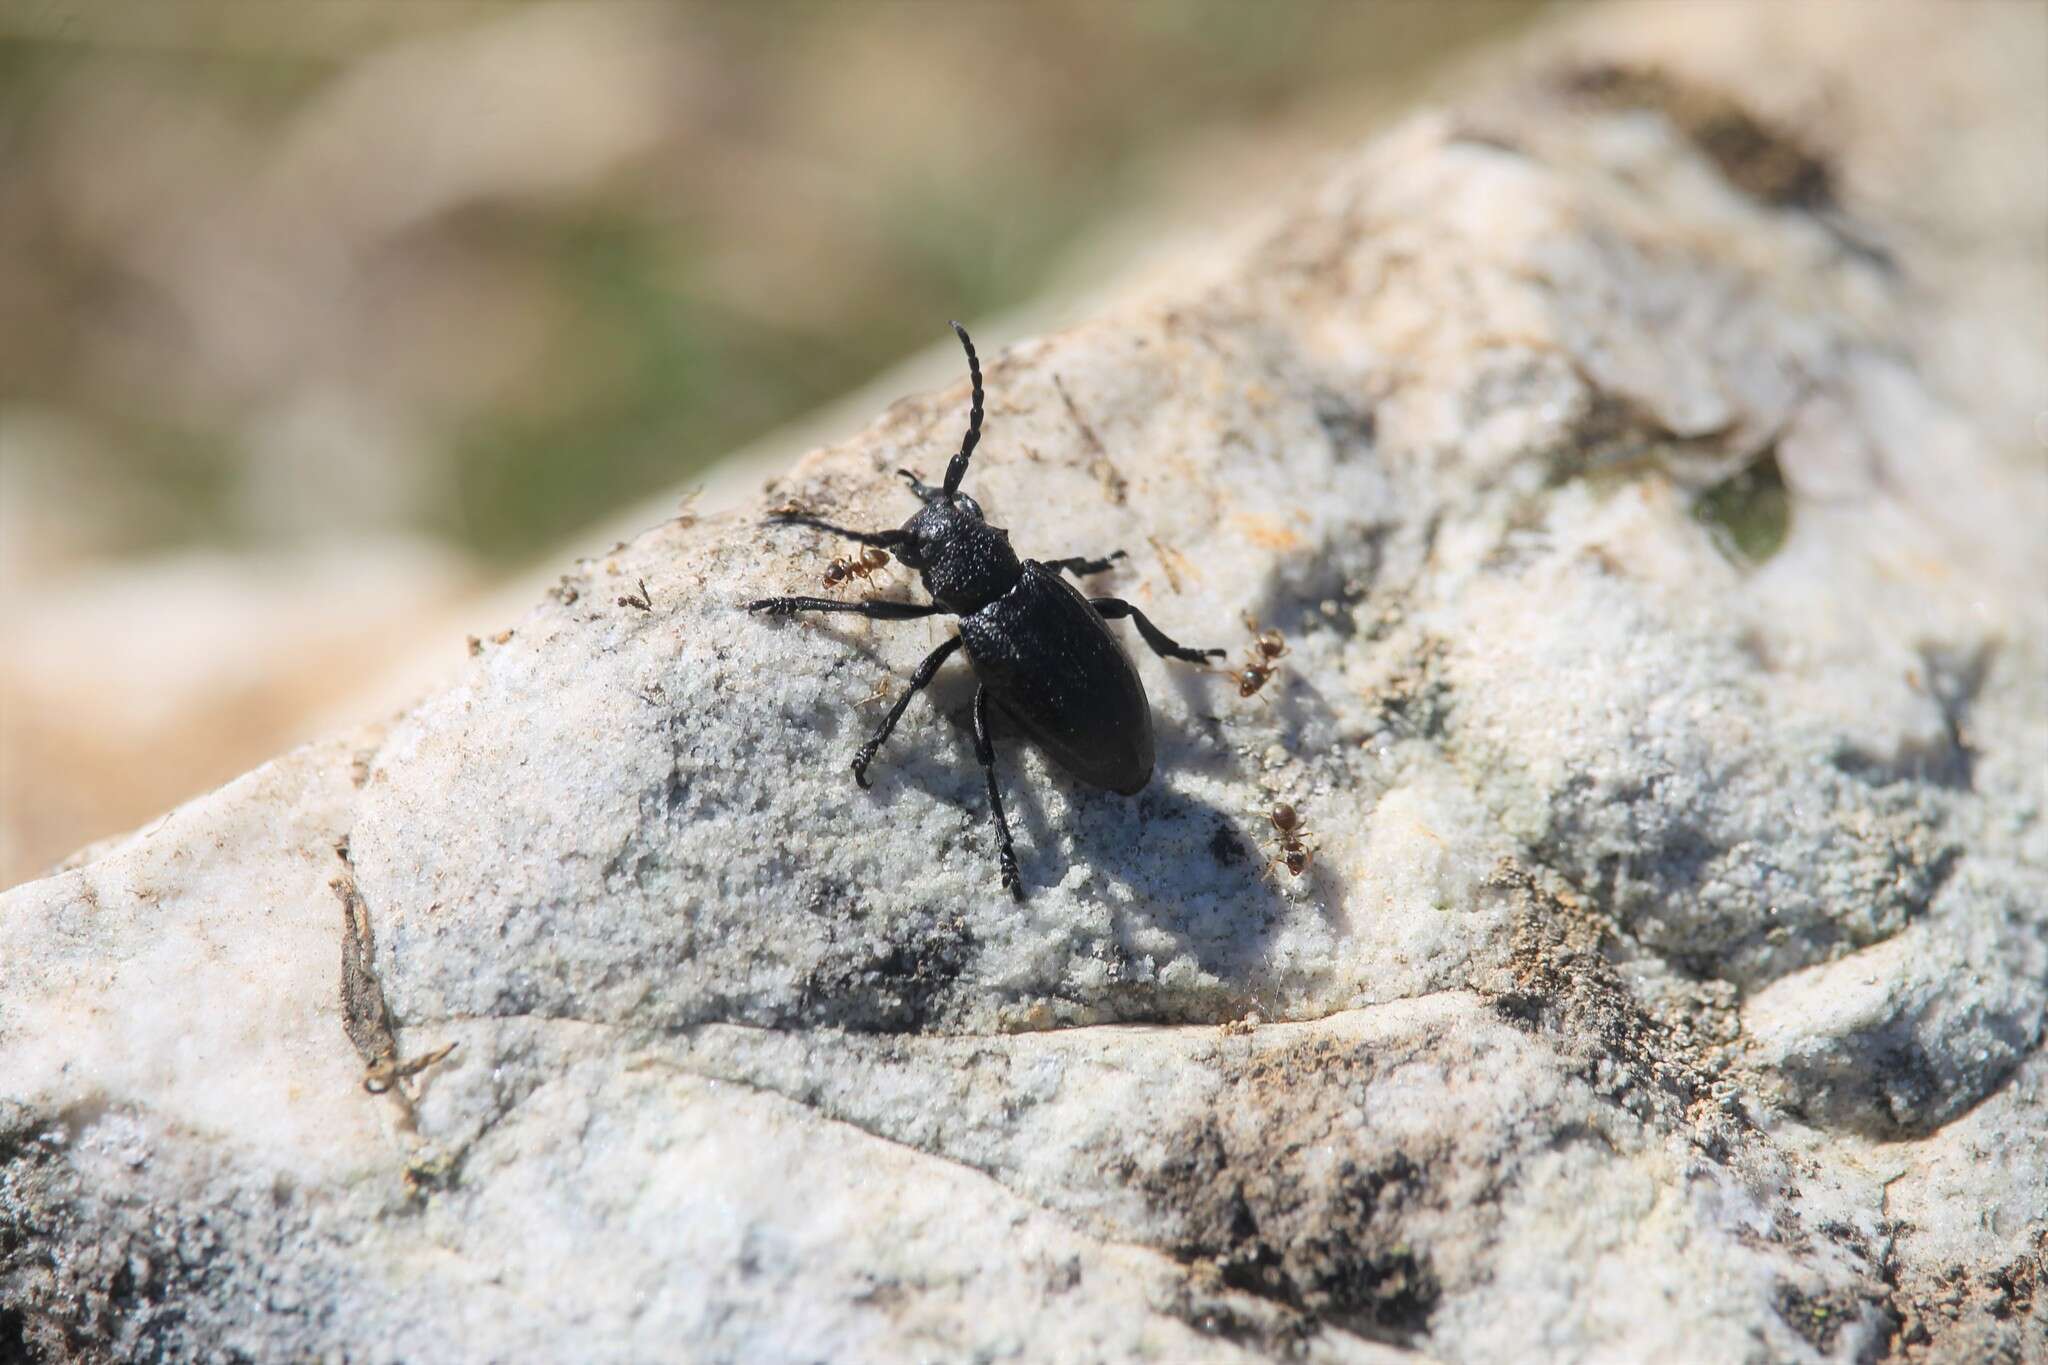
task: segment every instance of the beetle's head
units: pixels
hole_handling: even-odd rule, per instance
[[[950,545],[956,554],[992,538],[1004,544],[998,558],[1014,558],[1008,551],[1006,533],[987,527],[981,507],[972,497],[959,491],[982,430],[984,401],[982,377],[977,353],[965,329],[956,321],[951,324],[969,362],[971,399],[968,429],[958,452],[950,459],[942,485],[935,487],[924,484],[918,475],[908,469],[898,470],[925,506],[901,527],[902,540],[895,546],[899,560],[912,569],[927,570],[940,563]]]
[[[910,569],[923,569],[940,558],[943,546],[966,535],[971,535],[986,524],[981,506],[970,495],[924,484],[912,470],[898,470],[924,504],[901,528],[902,541],[894,547],[897,558]]]

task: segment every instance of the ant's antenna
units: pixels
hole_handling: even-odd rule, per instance
[[[975,348],[966,331],[956,320],[950,324],[958,336],[967,354],[972,382],[972,404],[969,427],[960,449],[949,462],[942,490],[949,496],[957,492],[968,466],[972,453],[979,442],[984,413],[982,376]]]

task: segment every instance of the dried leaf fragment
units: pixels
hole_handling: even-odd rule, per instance
[[[343,909],[342,957],[340,991],[344,1031],[364,1061],[363,1089],[373,1094],[392,1093],[399,1103],[409,1127],[417,1118],[413,1103],[402,1082],[447,1057],[457,1045],[453,1043],[407,1061],[400,1060],[390,1012],[374,969],[374,938],[366,906],[350,871],[329,881]],[[346,842],[336,848],[347,864]]]

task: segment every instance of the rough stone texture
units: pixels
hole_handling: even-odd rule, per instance
[[[768,623],[733,611],[747,597],[811,586],[828,547],[736,516],[681,518],[574,572],[450,689],[387,726],[296,751],[0,904],[0,1344],[50,1359],[1543,1359],[2044,1359],[2048,868],[2047,467],[2035,428],[2048,360],[2043,181],[2042,9],[1657,7],[1585,13],[1459,103],[1393,127],[1178,293],[989,358],[990,427],[969,486],[1029,554],[1133,553],[1105,582],[1188,642],[1242,644],[1242,609],[1285,631],[1294,650],[1266,708],[1215,678],[1140,660],[1159,718],[1161,771],[1134,800],[1081,791],[1015,742],[998,742],[1031,900],[1000,894],[958,669],[913,706],[865,795],[846,779],[877,681],[901,682],[944,626]],[[961,384],[905,403],[768,490],[870,525],[905,515],[897,465],[935,469],[961,425]],[[343,875],[363,896],[402,1059],[457,1043],[405,1105],[366,1094],[340,1001]],[[1303,809],[1320,852],[1299,882],[1262,876],[1263,811],[1277,798]],[[644,577],[652,610],[617,604]]]

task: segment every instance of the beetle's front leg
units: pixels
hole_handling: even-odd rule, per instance
[[[1078,577],[1091,575],[1107,571],[1113,566],[1114,561],[1127,558],[1127,552],[1120,549],[1106,557],[1098,558],[1073,557],[1062,559],[1045,561],[1046,567],[1059,571],[1064,571]]]
[[[865,772],[881,746],[888,738],[914,695],[928,685],[942,664],[962,643],[961,637],[955,634],[931,652],[913,673],[908,687],[893,705],[876,733],[860,746],[852,766],[857,785],[865,789],[870,786]]]
[[[1156,628],[1140,610],[1128,602],[1115,598],[1090,598],[1091,603],[1102,617],[1109,620],[1130,617],[1146,643],[1155,653],[1163,657],[1199,664],[1210,658],[1224,657],[1228,651],[1222,648],[1200,650],[1181,646]]]
[[[832,533],[863,544],[886,548],[901,544],[907,537],[900,528],[880,531],[866,531],[839,526],[802,513],[782,513],[769,516],[765,524],[803,526]]]
[[[848,613],[876,619],[896,620],[920,618],[944,613],[946,609],[935,603],[919,603],[882,599],[854,601],[805,596],[787,596],[760,599],[744,604],[749,613],[764,613],[771,616],[789,616],[802,612]]]

